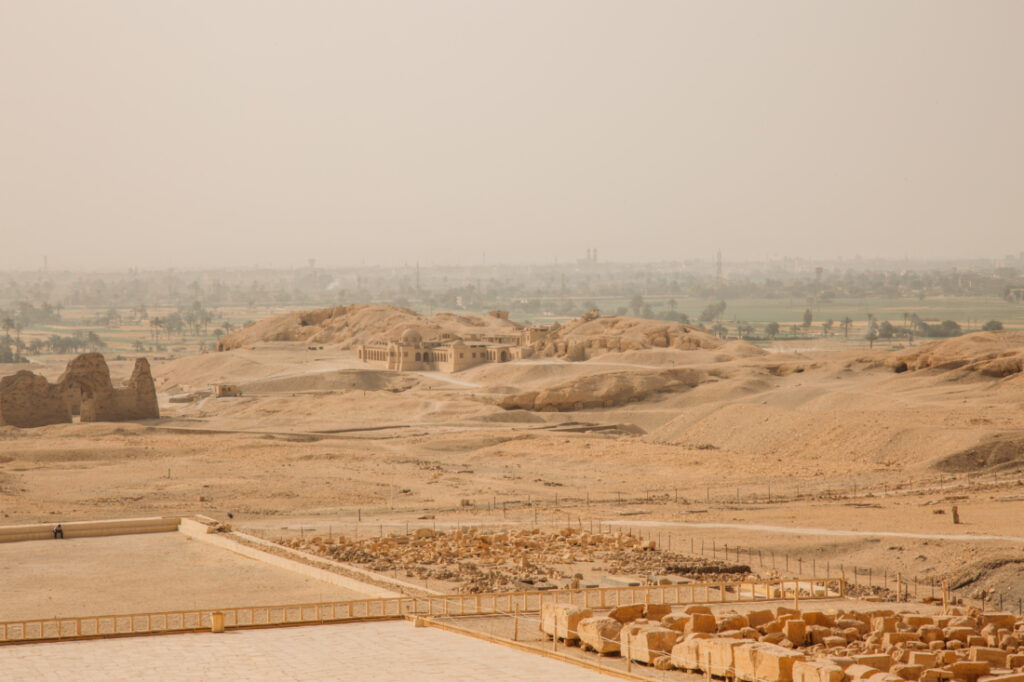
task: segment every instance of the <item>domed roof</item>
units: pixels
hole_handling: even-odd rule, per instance
[[[401,335],[401,342],[408,344],[413,344],[422,342],[422,336],[415,328],[409,328]]]

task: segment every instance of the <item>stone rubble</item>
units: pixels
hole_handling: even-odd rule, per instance
[[[747,567],[682,555],[657,549],[652,542],[621,532],[592,533],[576,528],[564,528],[556,532],[534,529],[498,531],[468,528],[448,533],[421,527],[407,535],[403,533],[356,539],[341,537],[279,540],[282,545],[339,561],[360,564],[371,570],[389,573],[396,570],[408,577],[457,583],[459,591],[473,593],[543,589],[579,584],[581,577],[573,567],[579,564],[597,564],[594,569],[615,575],[658,576],[672,575],[691,576],[700,580],[741,580],[750,573]]]
[[[553,615],[541,623],[541,632],[603,655],[621,655],[659,669],[676,669],[749,682],[1024,682],[1024,619],[1010,613],[953,607],[947,615],[925,615],[881,609],[866,612],[837,610],[796,610],[784,607],[749,612],[713,615],[708,607],[694,604],[676,613],[666,606],[637,604],[618,606],[606,616],[584,616],[583,610],[569,604],[544,604],[547,612]],[[578,637],[569,637],[551,624],[571,617]]]

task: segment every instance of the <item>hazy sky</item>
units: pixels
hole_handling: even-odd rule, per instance
[[[0,0],[0,268],[69,267],[108,268],[225,265],[298,265],[315,256],[322,265],[425,263],[530,262],[579,257],[595,246],[602,260],[655,260],[711,256],[719,248],[727,259],[788,255],[928,257],[997,256],[1024,248],[1024,2],[772,1],[537,0],[281,1]]]

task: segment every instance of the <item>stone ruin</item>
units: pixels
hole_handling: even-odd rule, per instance
[[[127,421],[160,417],[156,392],[148,361],[144,358],[137,359],[131,376],[123,387],[115,387],[111,380],[109,367],[101,353],[85,353],[71,360],[57,382],[52,384],[43,377],[26,370],[0,379],[0,424],[25,428],[72,422],[73,414],[79,414],[81,422],[108,421]]]
[[[591,610],[573,604],[543,604],[540,629],[545,635],[605,655],[618,655],[663,670],[680,670],[743,682],[1018,682],[1024,681],[1024,620],[1008,612],[986,612],[956,608],[941,616],[880,610],[864,612],[852,610],[802,611],[783,607],[715,616],[706,605],[690,605],[677,614],[670,605],[642,604],[619,606],[596,618]]]

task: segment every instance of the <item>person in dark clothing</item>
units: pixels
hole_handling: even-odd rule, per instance
[[[59,539],[57,538],[64,539],[64,533],[63,529],[62,524],[58,523],[52,530],[52,532],[54,539]]]

